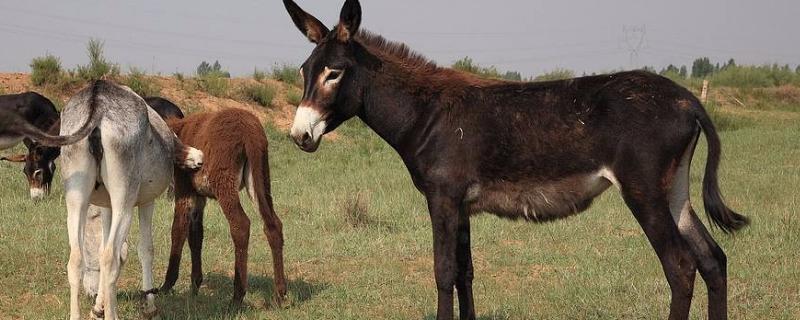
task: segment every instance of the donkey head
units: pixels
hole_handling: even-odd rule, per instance
[[[0,158],[2,160],[12,162],[24,163],[23,172],[26,176],[29,184],[30,191],[30,195],[33,200],[40,200],[49,193],[51,184],[56,170],[55,160],[60,154],[60,148],[54,147],[44,146],[25,138],[24,143],[28,149],[28,153],[7,157]]]
[[[302,65],[300,70],[304,85],[304,93],[295,115],[291,135],[297,145],[306,152],[313,152],[318,148],[322,135],[333,130],[346,120],[356,115],[362,104],[361,97],[362,88],[358,79],[363,78],[359,60],[360,45],[353,39],[358,31],[361,20],[361,6],[357,0],[347,0],[343,6],[338,23],[331,31],[315,17],[305,12],[293,0],[284,0],[284,4],[295,25],[316,46],[309,57]]]

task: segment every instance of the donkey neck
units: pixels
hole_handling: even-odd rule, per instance
[[[422,71],[411,69],[397,63],[384,61],[381,69],[373,72],[364,91],[364,105],[359,117],[382,138],[404,156],[402,151],[425,136],[437,115],[461,101],[467,93],[498,82],[485,80],[450,69],[436,68]]]

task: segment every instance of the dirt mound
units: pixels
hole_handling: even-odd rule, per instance
[[[245,85],[258,83],[252,79],[239,78],[229,79],[229,85],[230,97],[216,97],[199,90],[193,79],[186,79],[180,80],[173,77],[157,76],[148,77],[155,81],[161,89],[161,96],[177,104],[187,113],[202,112],[209,112],[229,108],[236,108],[248,111],[257,116],[262,122],[267,123],[285,131],[291,126],[294,108],[287,100],[287,93],[291,90],[301,90],[281,82],[269,79],[261,81],[277,89],[275,97],[270,107],[264,107],[237,96],[238,89]],[[33,86],[30,81],[30,75],[23,73],[0,73],[0,90],[6,94],[19,93],[27,91],[36,91],[50,98],[57,106],[61,106],[76,92],[58,92]]]

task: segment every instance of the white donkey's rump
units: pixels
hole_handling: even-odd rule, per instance
[[[123,258],[122,249],[130,228],[134,207],[139,206],[140,231],[141,235],[138,252],[142,267],[142,290],[148,292],[145,315],[155,315],[152,291],[152,260],[153,252],[151,224],[155,198],[163,192],[169,183],[175,161],[190,166],[199,166],[203,159],[187,159],[187,157],[203,157],[201,152],[186,148],[169,129],[160,116],[147,106],[143,99],[127,88],[103,81],[97,81],[70,99],[62,114],[61,135],[69,134],[78,130],[85,122],[96,123],[88,137],[74,144],[62,148],[61,161],[68,215],[70,254],[67,270],[70,284],[70,319],[80,319],[79,293],[83,266],[83,238],[88,206],[92,204],[107,208],[102,214],[103,228],[99,261],[100,272],[97,296],[92,316],[116,320],[116,286]]]

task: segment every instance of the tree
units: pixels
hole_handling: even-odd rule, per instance
[[[686,78],[688,75],[687,68],[684,64],[683,67],[682,65],[679,71],[679,75],[683,78]]]
[[[211,64],[203,60],[198,66],[196,71],[198,76],[219,76],[227,78],[230,78],[230,73],[222,69],[222,67],[218,60]]]
[[[662,69],[659,73],[660,75],[671,74],[678,74],[680,73],[679,69],[675,66],[671,64],[669,64],[666,68]]]
[[[800,74],[800,65],[798,65],[795,70],[796,73],[799,74]]]
[[[708,57],[704,57],[695,59],[692,65],[692,74],[691,72],[693,78],[704,78],[709,75],[713,74],[715,68]]]
[[[725,65],[723,65],[722,70],[724,70],[728,68],[735,67],[736,67],[736,64],[734,59],[732,58],[731,57]]]

